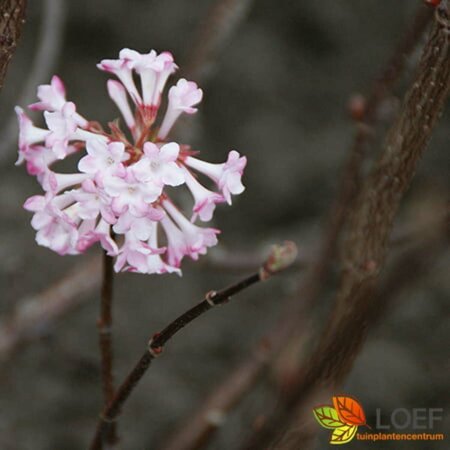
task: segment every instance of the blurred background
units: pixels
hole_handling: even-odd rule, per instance
[[[21,100],[43,38],[43,25],[54,28],[51,43],[41,58],[49,57],[38,83],[47,83],[54,72],[63,78],[70,98],[85,117],[105,123],[119,116],[106,91],[107,76],[94,66],[103,58],[114,58],[124,46],[143,52],[171,50],[182,71],[197,81],[205,92],[197,115],[185,118],[176,131],[179,140],[199,150],[206,161],[222,162],[231,148],[249,158],[244,180],[247,190],[229,207],[218,208],[213,224],[222,230],[220,244],[202,264],[185,263],[182,277],[121,274],[116,277],[114,316],[116,379],[121,380],[144,350],[148,337],[201,298],[206,291],[223,287],[251,271],[251,267],[228,268],[213,261],[224,261],[230,253],[236,261],[260,261],[270,244],[287,238],[296,242],[305,254],[315,246],[321,235],[356,125],[348,115],[347,101],[357,92],[366,92],[410,22],[420,1],[405,0],[285,1],[276,4],[269,0],[242,1],[239,9],[228,5],[226,26],[216,27],[215,0],[150,0],[29,1],[28,20],[0,96],[0,336],[5,337],[21,304],[99,252],[93,248],[87,256],[61,257],[35,244],[30,215],[21,206],[26,198],[41,191],[36,181],[15,165],[17,128],[11,125],[13,106]],[[0,450],[73,450],[87,447],[101,404],[96,321],[100,294],[97,289],[84,292],[58,320],[43,320],[27,331],[25,341],[0,354]],[[284,299],[293,294],[304,274],[294,270],[249,290],[225,308],[212,311],[172,340],[127,404],[119,426],[123,449],[158,449],[176,427],[247,353],[281,313]],[[447,248],[433,263],[433,269],[424,276],[411,272],[411,289],[402,290],[379,325],[372,332],[343,390],[361,400],[370,422],[376,407],[388,412],[395,408],[438,407],[447,411],[442,427],[449,429],[449,285]],[[419,226],[442,213],[448,199],[449,115],[447,111],[436,131],[401,210],[399,224]],[[270,371],[227,419],[208,448],[218,450],[237,449],[257,417],[274,403],[280,381],[280,371]],[[409,58],[405,74],[381,109],[377,136],[368,150],[375,156],[383,131],[397,110],[399,101],[418,63],[419,51]],[[314,344],[315,331],[325,319],[333,291],[333,285],[316,306],[306,351]],[[377,443],[377,449],[448,448],[448,443]],[[317,448],[327,448],[327,433],[318,433]],[[201,54],[210,42],[215,51],[205,60]],[[353,448],[366,448],[369,443],[354,441]]]

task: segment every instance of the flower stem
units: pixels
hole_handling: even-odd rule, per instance
[[[101,294],[100,315],[97,324],[99,336],[99,342],[101,358],[101,373],[103,396],[103,402],[104,406],[108,405],[114,397],[114,382],[112,370],[113,355],[112,346],[112,307],[113,285],[113,259],[105,253],[103,255],[103,266]],[[105,439],[108,444],[113,445],[117,442],[117,432],[115,423],[111,423],[106,427],[105,434]]]
[[[288,242],[280,246],[275,246],[266,262],[262,265],[259,271],[245,278],[239,282],[221,291],[211,291],[206,294],[204,300],[181,315],[173,321],[159,333],[157,333],[149,340],[147,348],[137,363],[120,386],[110,402],[106,405],[99,417],[95,434],[90,446],[90,450],[100,450],[102,446],[102,441],[107,435],[108,430],[120,414],[122,407],[149,367],[151,363],[162,351],[164,346],[176,333],[198,317],[204,314],[214,306],[223,304],[229,301],[232,296],[244,290],[257,282],[265,280],[288,267],[294,262],[297,251],[294,243]]]

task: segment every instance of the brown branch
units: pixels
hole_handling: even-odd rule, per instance
[[[433,27],[423,52],[417,78],[407,93],[399,116],[389,131],[380,158],[353,207],[349,224],[349,237],[342,260],[344,268],[334,307],[320,342],[304,369],[304,374],[288,401],[285,411],[270,421],[246,449],[264,448],[285,426],[290,411],[301,406],[310,393],[319,387],[332,386],[341,382],[352,366],[354,360],[363,343],[370,320],[370,310],[375,298],[374,291],[379,274],[384,264],[387,251],[387,242],[401,199],[411,183],[417,164],[431,137],[431,133],[441,114],[450,89],[450,0],[444,0],[436,11]],[[298,444],[301,440],[299,431],[297,440],[291,441]]]
[[[113,258],[109,256],[104,251],[102,263],[102,286],[101,291],[100,314],[97,324],[99,337],[99,343],[101,358],[101,373],[103,396],[103,404],[105,408],[111,402],[114,397],[113,357],[112,342],[112,310],[113,288]],[[113,446],[117,441],[116,423],[112,423],[108,425],[105,435],[107,444]]]
[[[26,0],[3,0],[0,9],[0,90],[2,89],[8,66],[11,59],[14,53],[21,35],[22,29],[25,22],[25,17],[27,2]]]
[[[365,149],[371,136],[371,129],[376,125],[378,108],[401,75],[408,55],[415,49],[419,40],[427,26],[432,16],[432,9],[424,5],[420,4],[410,27],[399,42],[378,76],[368,96],[361,116],[358,122],[352,146],[349,152],[349,156],[343,169],[340,184],[336,198],[331,208],[331,213],[322,244],[319,257],[312,273],[312,278],[309,283],[312,287],[314,297],[334,257],[348,211],[360,188],[361,180],[361,170],[365,157]]]
[[[206,294],[205,299],[173,321],[159,333],[155,334],[149,341],[147,349],[125,380],[118,389],[113,399],[100,415],[95,434],[90,446],[90,450],[99,450],[102,444],[102,440],[109,425],[115,421],[120,413],[123,406],[127,399],[149,367],[153,359],[161,353],[165,344],[179,331],[198,317],[209,311],[212,307],[226,303],[235,295],[254,284],[267,279],[285,269],[293,262],[296,256],[296,248],[293,243],[288,242],[283,245],[274,247],[269,257],[258,272],[221,291],[211,291]]]

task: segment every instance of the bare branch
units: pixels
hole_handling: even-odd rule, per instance
[[[432,16],[432,9],[420,4],[410,27],[394,49],[392,54],[376,79],[366,100],[362,115],[357,123],[355,134],[348,158],[343,169],[340,185],[334,202],[331,208],[331,212],[320,251],[320,255],[313,271],[310,283],[314,291],[318,289],[335,255],[340,236],[350,207],[360,189],[361,181],[361,170],[365,157],[365,148],[371,136],[371,130],[376,122],[377,112],[382,102],[386,97],[401,74],[407,57],[416,47]]]
[[[275,246],[265,263],[261,267],[259,271],[237,283],[221,291],[210,291],[205,295],[205,299],[181,315],[160,332],[155,334],[149,341],[147,349],[125,380],[118,389],[113,399],[103,411],[100,417],[95,434],[90,446],[91,450],[99,450],[102,444],[102,440],[109,424],[114,422],[120,413],[121,409],[131,393],[146,372],[153,359],[160,355],[165,344],[179,331],[200,316],[209,311],[212,307],[226,303],[235,295],[254,284],[265,280],[287,268],[296,258],[296,248],[293,243],[288,242],[280,246]]]
[[[113,258],[109,256],[104,251],[102,261],[102,284],[101,291],[100,314],[99,318],[97,322],[101,360],[101,374],[103,394],[103,406],[105,407],[111,402],[114,397],[113,356],[112,337],[112,310],[114,271],[113,268]],[[106,442],[112,447],[118,440],[116,423],[110,423],[106,432]]]
[[[25,22],[25,17],[27,4],[27,0],[3,0],[0,9],[0,90],[2,89],[8,66],[11,59],[14,53],[21,35],[22,29]]]

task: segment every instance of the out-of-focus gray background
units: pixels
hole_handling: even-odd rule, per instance
[[[205,160],[220,162],[233,147],[249,158],[244,180],[247,190],[229,207],[220,207],[213,224],[221,229],[220,247],[245,251],[263,250],[269,243],[289,238],[306,248],[319,237],[355,127],[345,109],[351,93],[365,92],[409,22],[418,0],[355,0],[287,1],[254,0],[247,15],[221,49],[202,84],[204,100],[196,117],[188,118],[178,130],[182,139],[200,149]],[[99,295],[94,294],[66,317],[39,330],[37,338],[0,366],[0,450],[68,450],[86,448],[100,405],[96,320]],[[299,277],[289,274],[244,292],[238,301],[205,316],[174,339],[143,380],[126,407],[119,426],[124,449],[156,449],[176,425],[246,353],[280,313],[282,299],[294,289]],[[449,378],[449,282],[444,270],[446,259],[441,259],[431,274],[402,294],[382,324],[373,331],[344,389],[362,401],[366,410],[423,407],[446,407],[446,425],[449,430],[448,400]],[[179,0],[81,0],[64,2],[67,8],[63,47],[54,71],[65,81],[69,97],[85,117],[105,123],[119,115],[106,93],[106,75],[94,67],[102,58],[114,58],[121,48],[170,50],[183,69],[212,0],[185,1]],[[121,379],[140,355],[149,336],[203,296],[207,290],[223,287],[240,276],[186,263],[183,277],[122,274],[116,278],[115,315],[116,377]],[[37,182],[13,165],[16,149],[0,143],[2,155],[0,173],[0,316],[8,318],[23,296],[39,291],[86,257],[61,257],[35,244],[29,214],[20,208],[26,198],[40,191]],[[415,217],[423,207],[425,214],[438,214],[448,191],[449,114],[441,121],[404,204],[404,217]],[[6,124],[13,113],[12,108],[29,73],[40,32],[42,1],[30,2],[28,21],[0,98],[0,124]],[[248,431],[255,414],[271,404],[271,379],[269,375],[231,416],[209,448],[217,450],[235,449]],[[379,449],[447,449],[446,443],[398,443],[376,444]],[[409,61],[404,80],[396,87],[397,94],[403,92],[419,57],[416,53]],[[327,448],[326,433],[321,433],[317,448]],[[352,442],[353,448],[366,448],[370,443]],[[386,104],[388,118],[396,101]]]

